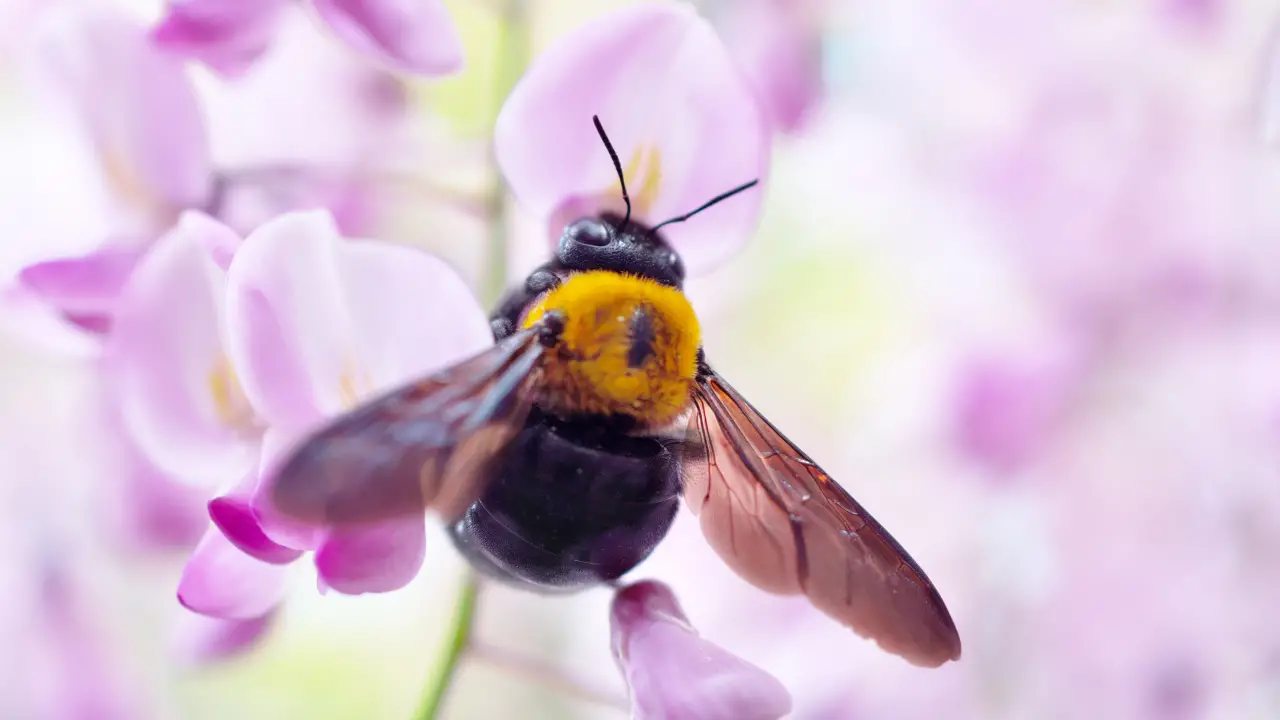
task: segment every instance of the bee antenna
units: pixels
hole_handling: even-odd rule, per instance
[[[665,225],[682,222],[724,200],[753,187],[758,184],[759,180],[755,179],[716,196],[697,208],[685,214],[664,221],[652,227],[650,232],[654,232]]]
[[[628,224],[631,212],[631,202],[626,188],[623,170],[619,158],[606,133],[597,115],[593,115],[592,119],[596,129],[611,159],[616,171],[619,181],[623,198],[626,205],[626,214],[622,226],[624,227]]]

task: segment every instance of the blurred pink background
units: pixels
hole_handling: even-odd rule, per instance
[[[793,695],[792,718],[1250,720],[1280,717],[1280,139],[1280,3],[1257,0],[1030,0],[1022,2],[919,0],[702,1],[697,5],[755,88],[773,143],[759,227],[739,255],[688,283],[712,361],[736,387],[861,501],[930,574],[951,611],[965,646],[962,660],[932,671],[913,667],[843,629],[798,598],[768,597],[725,569],[684,512],[664,544],[631,576],[669,583],[701,635],[777,676]],[[305,3],[284,4],[265,55],[227,75],[190,60],[170,80],[190,83],[207,136],[208,173],[152,187],[146,168],[125,168],[83,129],[89,107],[154,91],[94,57],[91,43],[56,44],[57,15],[108,7],[145,30],[165,16],[164,3],[141,0],[0,0],[0,263],[7,290],[0,349],[0,718],[410,718],[437,654],[463,565],[432,520],[423,571],[401,591],[355,596],[319,592],[309,563],[292,573],[290,597],[252,648],[180,607],[174,592],[214,491],[170,483],[118,437],[120,424],[90,339],[20,293],[22,267],[160,233],[184,210],[217,202],[221,220],[243,234],[282,210],[324,205],[345,234],[409,244],[439,254],[486,302],[545,258],[545,225],[506,191],[487,151],[504,94],[528,62],[585,22],[634,3],[569,0],[445,1],[466,63],[453,74],[409,70],[348,44]],[[481,595],[477,636],[619,698],[627,692],[609,651],[608,590],[545,598],[494,586]],[[444,717],[609,718],[627,715],[476,659],[464,665]],[[150,132],[133,140],[170,160],[189,139],[167,137],[173,105],[143,105]],[[93,86],[69,92],[78,68],[92,67]],[[81,323],[100,308],[76,294]],[[598,150],[584,119],[581,141]]]

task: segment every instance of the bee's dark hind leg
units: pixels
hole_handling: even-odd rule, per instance
[[[518,327],[521,317],[528,306],[541,294],[559,285],[567,271],[563,270],[556,261],[552,261],[533,271],[521,285],[509,291],[502,299],[490,319],[491,327],[496,342],[500,341],[513,334]]]

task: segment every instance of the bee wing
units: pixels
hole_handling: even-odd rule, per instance
[[[449,521],[456,518],[479,497],[492,474],[499,453],[522,427],[532,404],[532,386],[543,348],[535,327],[520,332],[466,360],[430,376],[391,391],[352,410],[305,439],[280,466],[271,484],[272,501],[279,511],[305,522],[336,525],[364,523],[410,515],[431,508]]]
[[[685,500],[699,519],[704,536],[724,561],[740,576],[763,590],[780,594],[805,594],[817,608],[885,649],[917,665],[935,667],[960,657],[960,639],[948,611],[930,580],[906,552],[870,514],[714,372],[697,386],[685,462]]]

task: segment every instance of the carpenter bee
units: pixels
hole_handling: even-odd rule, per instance
[[[478,570],[499,580],[543,592],[566,592],[615,581],[645,559],[668,532],[682,499],[697,516],[707,541],[729,567],[752,584],[774,594],[803,594],[828,616],[917,665],[934,667],[961,656],[959,635],[940,596],[921,568],[872,516],[735,390],[705,359],[697,319],[682,289],[685,273],[680,257],[658,231],[755,185],[748,182],[683,215],[651,227],[632,220],[622,167],[597,117],[593,120],[617,171],[627,211],[579,219],[566,227],[553,257],[506,295],[490,319],[496,344],[467,360],[370,400],[305,439],[280,465],[272,484],[272,501],[281,511],[303,521],[339,525],[374,522],[429,510],[444,519],[454,544]]]

